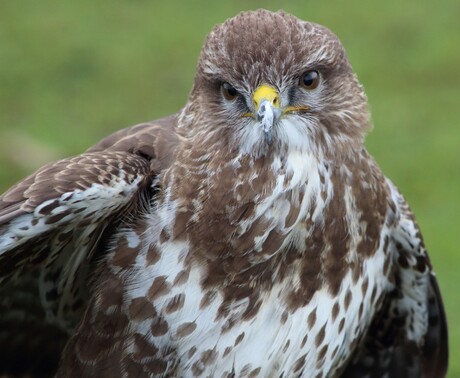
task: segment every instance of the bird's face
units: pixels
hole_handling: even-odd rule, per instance
[[[267,80],[257,85],[246,88],[236,87],[226,81],[221,84],[222,104],[227,122],[229,118],[236,120],[236,125],[232,126],[233,136],[238,142],[239,149],[244,153],[255,154],[265,153],[273,149],[279,149],[283,147],[304,150],[308,148],[309,139],[307,135],[310,104],[314,103],[313,93],[307,93],[317,90],[320,82],[320,73],[315,70],[309,70],[300,76],[297,83],[290,83],[286,85],[277,85]]]
[[[237,149],[240,153],[258,156],[273,153],[286,153],[293,150],[314,152],[325,151],[336,153],[340,150],[354,148],[362,143],[363,135],[369,124],[366,98],[361,87],[352,71],[344,50],[336,37],[326,28],[300,20],[284,13],[274,13],[260,10],[241,14],[216,27],[207,38],[200,59],[191,99],[196,102],[195,111],[201,112],[202,131],[221,141],[231,149]]]

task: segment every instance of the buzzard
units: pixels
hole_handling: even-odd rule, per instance
[[[188,102],[176,115],[118,131],[80,155],[47,165],[6,191],[0,201],[0,365],[2,374],[119,377],[444,377],[448,358],[446,319],[439,290],[418,226],[404,198],[384,175],[362,145],[370,124],[367,100],[337,37],[324,27],[281,12],[255,11],[242,13],[213,29],[204,43]]]

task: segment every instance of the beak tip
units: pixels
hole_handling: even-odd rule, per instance
[[[272,140],[272,129],[279,117],[281,113],[280,109],[275,106],[268,100],[264,100],[260,103],[260,107],[257,109],[256,116],[257,121],[259,122],[264,133],[264,142],[271,146]]]

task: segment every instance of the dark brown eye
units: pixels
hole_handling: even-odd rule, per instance
[[[310,90],[316,89],[319,84],[319,74],[317,71],[313,70],[312,71],[308,71],[303,74],[300,79],[299,85],[305,89]]]
[[[235,99],[238,95],[238,91],[232,86],[227,82],[224,82],[221,86],[221,91],[223,95],[226,100],[231,101]]]

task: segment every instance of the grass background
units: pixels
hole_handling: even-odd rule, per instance
[[[364,2],[358,0],[340,1],[251,1],[211,2],[101,1],[81,0],[77,2],[44,0],[0,1],[0,192],[47,161],[79,153],[112,131],[140,122],[176,112],[184,103],[192,83],[196,62],[204,37],[213,25],[243,10],[262,7],[274,10],[282,8],[300,17],[326,25],[339,35],[347,50],[352,63],[367,91],[372,111],[375,129],[367,138],[367,146],[386,174],[399,186],[416,213],[440,281],[449,320],[451,353],[449,377],[460,377],[460,257],[456,238],[460,231],[460,72],[460,1],[396,0]]]

